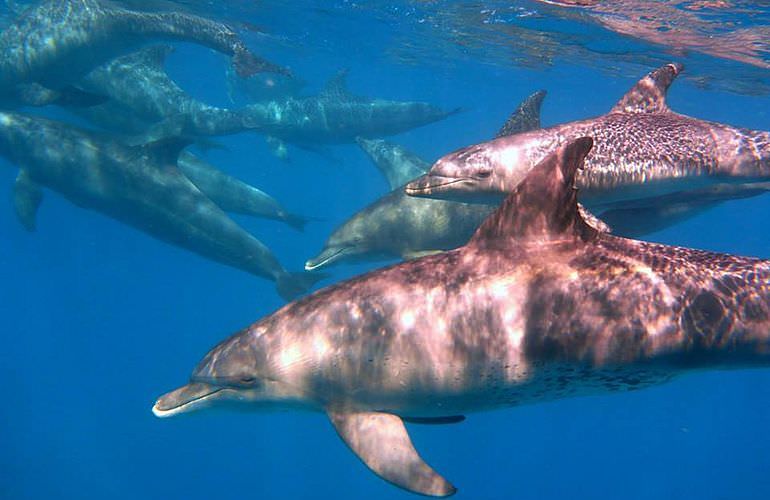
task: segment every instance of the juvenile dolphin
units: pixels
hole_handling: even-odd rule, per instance
[[[267,247],[235,223],[178,169],[177,160],[180,150],[188,143],[170,140],[143,146],[128,146],[119,141],[57,122],[15,113],[0,113],[0,154],[21,168],[15,185],[14,200],[20,220],[29,229],[34,228],[34,217],[41,200],[41,185],[53,189],[78,206],[100,212],[157,238],[216,261],[274,281],[281,296],[288,300],[307,290],[320,276],[287,272]]]
[[[370,140],[358,137],[357,141],[389,183],[391,191],[358,212],[333,231],[319,254],[306,262],[305,270],[315,270],[345,261],[368,261],[397,258],[408,259],[434,252],[455,248],[466,243],[478,226],[495,209],[493,205],[470,204],[451,201],[418,198],[405,195],[403,186],[409,181],[423,174],[428,170],[429,164],[401,146],[379,139]],[[546,92],[538,91],[524,100],[510,116],[498,133],[498,137],[540,127],[539,111]]]
[[[696,189],[719,183],[744,183],[770,179],[770,133],[737,128],[722,124],[697,119],[672,112],[665,102],[666,91],[683,67],[678,64],[668,64],[652,72],[636,84],[606,115],[506,137],[461,149],[438,160],[427,175],[408,184],[405,191],[411,195],[463,201],[486,201],[499,198],[513,190],[533,166],[558,145],[580,136],[589,135],[595,139],[597,145],[585,162],[587,167],[578,177],[582,201],[589,209],[629,200],[654,197],[674,192]]]
[[[770,365],[770,262],[630,240],[595,231],[578,213],[574,180],[579,166],[591,148],[591,138],[581,138],[561,146],[542,161],[485,222],[465,247],[387,267],[324,289],[288,305],[220,343],[195,368],[188,384],[159,398],[152,411],[163,418],[212,405],[300,408],[326,412],[341,438],[373,472],[396,485],[423,495],[448,496],[457,490],[424,462],[410,441],[404,421],[447,423],[460,421],[466,413],[589,394],[631,390],[662,383],[688,371]]]
[[[194,98],[179,86],[167,73],[164,66],[167,57],[175,49],[169,45],[153,45],[113,59],[93,69],[78,82],[78,87],[93,94],[106,96],[108,101],[99,105],[88,107],[76,107],[71,109],[107,130],[127,135],[143,134],[150,126],[173,116],[180,124],[178,132],[187,136],[226,135],[244,130],[240,114],[229,109],[212,106]]]
[[[247,76],[260,71],[287,73],[286,69],[257,57],[249,51],[237,34],[224,24],[183,12],[145,12],[126,9],[106,0],[44,0],[40,4],[25,11],[15,22],[0,33],[0,94],[7,100],[20,99],[26,104],[40,105],[54,102],[69,94],[79,79],[96,66],[148,42],[169,39],[198,43],[231,56],[233,64],[240,75]]]
[[[289,212],[274,198],[257,188],[227,174],[190,152],[184,151],[179,156],[178,167],[183,174],[204,194],[225,212],[236,213],[266,218],[283,222],[296,229],[302,231],[309,220],[305,217]]]

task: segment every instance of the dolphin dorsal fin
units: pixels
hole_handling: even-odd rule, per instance
[[[338,71],[334,76],[330,78],[321,92],[321,95],[325,97],[333,97],[339,99],[349,99],[351,95],[347,87],[347,77],[349,73],[349,69],[345,68]]]
[[[494,137],[499,138],[538,129],[541,127],[540,118],[540,111],[543,100],[546,94],[546,90],[540,90],[532,94],[522,101],[514,112],[509,117]]]
[[[172,165],[176,166],[180,155],[184,148],[185,148],[196,141],[186,137],[172,136],[146,143],[138,147],[141,149],[142,153],[156,161],[159,165],[164,166]]]
[[[670,111],[666,102],[666,94],[672,82],[683,69],[683,65],[679,63],[669,63],[651,72],[635,84],[618,102],[612,109],[610,113],[664,113]]]
[[[335,412],[329,411],[328,415],[338,434],[349,447],[374,473],[397,486],[416,493],[429,496],[449,496],[457,491],[451,484],[424,462],[414,447],[401,418],[392,414],[377,412]]]
[[[592,239],[599,232],[583,219],[578,209],[575,178],[593,144],[591,137],[583,137],[562,145],[534,167],[513,193],[507,196],[500,207],[487,218],[478,229],[470,241],[468,245],[485,246],[505,244],[513,241],[536,240],[543,241],[578,237],[584,240]]]
[[[356,137],[356,142],[367,155],[386,179],[391,190],[395,190],[410,181],[426,173],[430,169],[430,164],[411,152],[399,145],[394,144],[381,139],[368,139],[361,137]]]

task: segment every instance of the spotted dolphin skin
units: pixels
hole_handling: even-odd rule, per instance
[[[321,276],[287,272],[268,248],[234,222],[178,169],[177,160],[180,150],[188,143],[170,140],[142,146],[129,146],[110,138],[75,128],[67,124],[15,113],[0,113],[0,154],[21,168],[14,189],[14,201],[19,218],[27,229],[34,229],[36,213],[42,197],[41,185],[55,190],[78,206],[100,212],[157,238],[221,263],[276,282],[279,293],[288,301],[307,290]]]
[[[672,112],[665,102],[666,91],[683,67],[678,64],[668,64],[652,72],[636,84],[606,115],[503,138],[461,149],[438,160],[427,175],[407,185],[406,190],[409,195],[466,201],[486,201],[500,198],[514,189],[531,168],[558,145],[580,136],[592,136],[597,145],[586,161],[586,168],[578,177],[582,203],[591,208],[698,188],[719,183],[744,183],[770,179],[770,132],[754,131],[696,119]]]
[[[592,146],[591,138],[581,138],[561,146],[536,166],[464,247],[379,270],[327,288],[288,305],[220,343],[195,368],[188,384],[159,398],[152,409],[160,418],[214,405],[301,408],[326,412],[341,438],[371,470],[387,481],[413,492],[433,496],[451,496],[457,489],[423,461],[411,442],[404,422],[453,423],[468,413],[587,394],[631,390],[662,383],[690,370],[770,365],[770,262],[619,238],[591,228],[578,213],[575,174]]]
[[[26,104],[39,105],[57,101],[62,96],[56,91],[67,90],[92,68],[148,42],[169,39],[198,43],[231,56],[234,65],[239,74],[245,76],[261,71],[286,73],[287,70],[256,56],[250,52],[235,32],[222,23],[182,12],[145,12],[126,9],[105,0],[45,0],[27,11],[0,34],[0,93],[7,98],[21,99]]]

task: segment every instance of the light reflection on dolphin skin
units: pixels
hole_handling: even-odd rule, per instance
[[[457,422],[467,413],[584,395],[641,389],[693,371],[770,365],[770,261],[707,252],[625,239],[596,230],[579,215],[575,178],[593,143],[585,136],[560,146],[537,165],[482,225],[465,247],[384,268],[329,287],[286,306],[218,344],[194,369],[188,385],[159,398],[152,411],[161,418],[201,407],[226,404],[267,408],[276,405],[326,412],[341,438],[373,472],[396,485],[423,495],[448,496],[457,490],[424,462],[411,443],[403,421]]]
[[[268,247],[240,227],[194,185],[178,168],[177,162],[181,149],[188,143],[179,139],[163,141],[141,146],[128,146],[113,138],[79,129],[64,123],[15,113],[0,113],[0,154],[20,168],[14,193],[17,212],[24,226],[32,230],[36,210],[40,203],[40,186],[53,189],[78,206],[99,212],[142,231],[158,239],[218,262],[275,282],[280,295],[288,301],[303,293],[323,276],[286,271]]]
[[[151,41],[171,39],[196,43],[231,56],[233,64],[239,74],[245,76],[262,71],[287,73],[286,69],[257,57],[249,51],[237,34],[224,24],[184,12],[147,12],[125,9],[108,1],[96,0],[46,0],[27,10],[12,24],[0,33],[0,92],[9,98],[26,96],[23,86],[36,85],[43,86],[38,90],[58,90],[77,83],[78,79],[98,65]],[[27,104],[41,105],[57,101],[55,92],[44,99],[27,99]]]
[[[737,128],[722,124],[700,120],[675,113],[668,108],[665,99],[667,89],[683,68],[677,64],[668,64],[652,72],[637,83],[615,106],[610,112],[597,118],[563,124],[463,148],[438,160],[427,175],[406,185],[408,195],[476,202],[480,199],[498,199],[513,190],[533,166],[558,145],[583,135],[592,136],[597,143],[578,178],[582,201],[589,208],[599,205],[660,196],[668,193],[702,188],[712,184],[731,182],[744,183],[770,179],[770,133]]]

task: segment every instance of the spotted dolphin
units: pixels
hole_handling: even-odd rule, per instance
[[[719,183],[745,183],[770,179],[770,132],[742,129],[681,115],[670,110],[665,99],[667,89],[683,68],[678,64],[666,64],[643,78],[606,115],[502,138],[461,149],[438,160],[427,175],[406,185],[406,190],[409,195],[466,201],[487,201],[497,199],[512,191],[534,165],[559,144],[584,135],[592,136],[596,141],[596,146],[587,159],[586,168],[578,177],[582,202],[592,209],[618,202],[659,196],[674,192],[696,189]]]
[[[78,206],[102,213],[157,238],[218,262],[276,282],[278,291],[287,301],[307,290],[321,276],[287,272],[267,247],[233,221],[192,183],[177,167],[178,154],[187,142],[169,140],[142,146],[130,146],[109,137],[79,129],[63,123],[16,113],[0,113],[0,155],[21,168],[14,189],[14,201],[18,216],[26,228],[33,229],[37,210],[42,198],[41,186],[53,189]]]
[[[374,473],[402,488],[425,495],[449,496],[457,489],[424,461],[411,442],[404,422],[458,423],[468,413],[584,395],[644,388],[696,370],[770,365],[770,261],[726,255],[625,239],[595,230],[579,214],[574,183],[577,171],[592,146],[591,138],[580,138],[560,146],[540,162],[492,214],[464,247],[391,266],[326,288],[286,306],[220,343],[195,367],[188,384],[159,398],[152,409],[157,416],[164,417],[216,405],[264,408],[276,406],[325,412],[342,439]]]
[[[12,24],[0,33],[0,92],[6,100],[20,99],[26,104],[40,105],[54,102],[67,95],[80,78],[96,66],[148,42],[169,39],[201,44],[230,56],[238,73],[245,76],[262,71],[288,73],[286,69],[258,57],[249,51],[238,35],[225,24],[182,12],[145,12],[123,8],[106,0],[46,0],[27,10]]]

